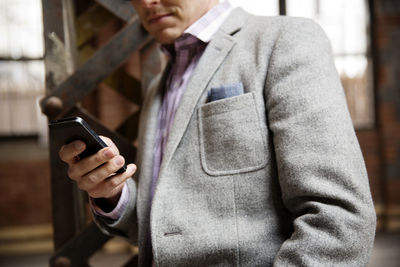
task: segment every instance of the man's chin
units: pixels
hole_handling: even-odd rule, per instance
[[[164,30],[164,31],[159,33],[155,35],[152,35],[155,37],[156,41],[162,44],[171,44],[184,33],[182,32],[170,30]]]

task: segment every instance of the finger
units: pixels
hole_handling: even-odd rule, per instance
[[[110,138],[104,136],[100,136],[100,137],[107,145],[107,146],[111,147],[116,154],[119,154],[119,151],[117,147],[114,143]]]
[[[113,176],[108,179],[105,180],[99,184],[94,188],[88,191],[88,193],[91,197],[96,198],[110,198],[120,193],[126,180],[132,177],[136,170],[136,165],[130,163],[127,167],[127,171],[122,174],[116,175]]]
[[[79,183],[82,177],[89,173],[103,164],[115,157],[115,154],[111,148],[107,147],[100,150],[96,153],[95,154],[88,157],[75,162],[75,164],[71,164],[69,169],[68,172],[68,176],[73,179],[77,181]]]
[[[61,160],[69,164],[75,162],[78,155],[85,150],[86,146],[86,145],[83,141],[77,140],[62,146],[60,150],[59,151],[59,156]]]
[[[111,192],[106,191],[104,187],[104,185],[99,186],[89,191],[88,192],[89,196],[93,198],[111,198],[121,193],[124,185],[124,183],[121,184],[111,190]]]
[[[95,169],[94,169],[82,177],[79,182],[78,186],[83,190],[87,191],[92,189],[98,185],[100,183],[106,179],[113,175],[124,165],[125,161],[123,157],[119,155],[117,155],[102,165]]]

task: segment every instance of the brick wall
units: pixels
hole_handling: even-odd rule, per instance
[[[0,144],[1,151],[0,164],[0,224],[0,228],[5,227],[44,224],[51,224],[50,170],[49,172],[49,164],[46,155],[47,149],[43,148],[39,148],[32,142],[14,142],[6,144]]]
[[[377,119],[375,132],[371,133],[359,133],[360,141],[366,157],[368,169],[370,175],[373,193],[381,215],[383,228],[389,230],[400,229],[400,1],[396,0],[372,0],[373,10],[373,34],[375,37],[373,41],[375,48],[375,59],[376,75],[375,80]]]

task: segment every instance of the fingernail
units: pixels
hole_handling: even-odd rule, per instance
[[[114,155],[111,149],[108,149],[104,151],[104,156],[107,158],[112,158]]]
[[[137,168],[135,164],[129,164],[128,167],[129,171],[132,172],[132,175],[136,172]]]
[[[82,150],[83,148],[83,144],[80,142],[75,142],[74,144],[74,148],[78,151]]]
[[[123,165],[124,161],[124,159],[120,156],[115,159],[115,163],[118,167],[119,166]]]

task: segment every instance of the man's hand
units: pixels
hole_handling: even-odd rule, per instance
[[[68,164],[68,175],[72,180],[76,181],[79,188],[87,192],[92,198],[104,198],[109,199],[111,203],[115,204],[118,200],[125,182],[129,178],[135,173],[137,167],[133,164],[129,164],[126,171],[120,174],[114,174],[125,164],[125,159],[120,155],[118,150],[114,143],[109,138],[101,136],[101,139],[109,146],[100,150],[95,154],[83,159],[79,159],[78,155],[85,150],[86,146],[84,142],[78,140],[65,145],[60,149],[59,153],[60,159]]]

